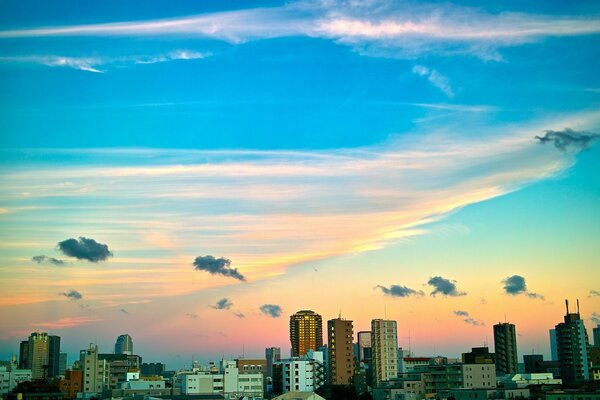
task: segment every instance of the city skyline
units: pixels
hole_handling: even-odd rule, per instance
[[[596,2],[525,4],[410,2],[281,1],[213,2],[99,2],[85,7],[73,0],[59,0],[51,5],[32,1],[0,4],[0,277],[3,293],[0,303],[0,360],[19,352],[19,342],[37,330],[60,336],[71,357],[94,342],[104,354],[111,352],[119,335],[130,333],[137,353],[176,368],[188,364],[191,356],[204,360],[247,355],[262,356],[266,347],[281,347],[283,357],[289,355],[289,317],[300,310],[314,310],[325,322],[340,316],[352,321],[354,332],[369,331],[373,319],[397,320],[398,345],[418,355],[458,357],[476,345],[493,344],[493,324],[506,321],[516,325],[519,363],[531,351],[550,356],[548,333],[563,317],[564,298],[581,301],[581,316],[590,335],[600,322],[600,145],[600,78],[596,65],[600,52],[600,5]]]

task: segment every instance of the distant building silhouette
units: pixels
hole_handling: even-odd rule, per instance
[[[571,386],[576,386],[581,384],[590,379],[590,365],[588,351],[588,337],[584,322],[580,317],[579,310],[579,303],[577,300],[577,310],[574,314],[569,312],[568,300],[565,300],[566,306],[566,314],[563,322],[555,326],[558,358],[560,369],[560,374],[564,384]]]
[[[115,349],[114,353],[117,354],[124,354],[133,355],[133,342],[131,336],[128,334],[123,334],[118,337],[115,344]]]
[[[516,374],[518,371],[516,333],[515,325],[508,323],[499,323],[493,326],[494,338],[494,347],[496,359],[496,372],[500,374]]]

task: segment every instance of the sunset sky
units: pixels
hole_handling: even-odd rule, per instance
[[[60,335],[71,364],[90,341],[111,353],[118,334],[131,334],[135,352],[149,362],[165,362],[170,369],[224,357],[263,357],[265,347],[277,346],[289,355],[289,316],[300,309],[313,309],[327,320],[341,315],[354,321],[355,332],[369,329],[371,318],[397,319],[399,344],[419,356],[441,355],[455,357],[475,346],[493,343],[492,324],[506,320],[517,325],[519,354],[549,353],[548,330],[563,319],[565,298],[579,301],[588,330],[600,323],[600,144],[600,2],[487,2],[307,0],[291,1],[156,1],[5,0],[0,5],[0,359],[8,359],[31,332],[38,330]]]

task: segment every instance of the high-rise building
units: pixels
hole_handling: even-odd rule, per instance
[[[131,336],[128,334],[123,334],[118,337],[115,344],[115,354],[122,354],[133,355],[133,342]]]
[[[599,347],[600,347],[600,324],[596,326],[598,327],[593,328],[593,340],[594,346]]]
[[[373,382],[374,386],[378,386],[381,382],[396,378],[398,373],[398,359],[397,326],[397,322],[389,320],[375,319],[371,321],[372,357]]]
[[[333,385],[347,385],[351,383],[354,372],[353,337],[353,326],[352,321],[346,320],[340,318],[329,320],[327,323],[328,349],[329,353],[329,383]]]
[[[500,374],[516,374],[518,371],[516,335],[515,325],[510,323],[499,323],[493,326],[496,363],[496,372]]]
[[[290,339],[292,347],[291,356],[294,357],[303,356],[307,354],[308,350],[316,351],[323,346],[322,317],[313,311],[307,310],[302,310],[290,316]]]
[[[32,372],[32,379],[52,379],[60,375],[60,336],[50,335],[44,332],[33,332],[27,341],[22,341],[20,345],[20,358],[19,367],[23,369],[30,369]]]
[[[568,302],[566,299],[566,314],[563,322],[555,326],[558,358],[561,378],[566,386],[578,385],[590,379],[590,364],[588,354],[588,337],[584,322],[580,317],[579,310],[579,302],[577,301],[577,313],[570,313]]]
[[[367,362],[371,359],[372,355],[372,346],[371,331],[361,331],[357,333],[358,354],[358,358],[359,362]]]
[[[557,345],[556,330],[554,329],[550,329],[549,331],[549,335],[551,354],[551,360],[554,361],[558,361],[558,354]]]
[[[109,387],[109,365],[107,361],[99,359],[98,354],[98,347],[94,344],[90,344],[89,349],[80,351],[79,367],[82,371],[82,391],[85,393],[100,393],[105,389]]]
[[[59,371],[58,375],[63,376],[65,376],[66,369],[68,361],[68,354],[63,352],[61,352],[59,356]]]
[[[267,361],[266,374],[267,378],[273,378],[273,365],[277,362],[281,360],[281,349],[277,347],[271,347],[265,349],[265,357]]]

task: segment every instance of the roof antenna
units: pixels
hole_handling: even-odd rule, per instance
[[[565,299],[566,309],[567,314],[569,314],[569,308],[568,299]]]

